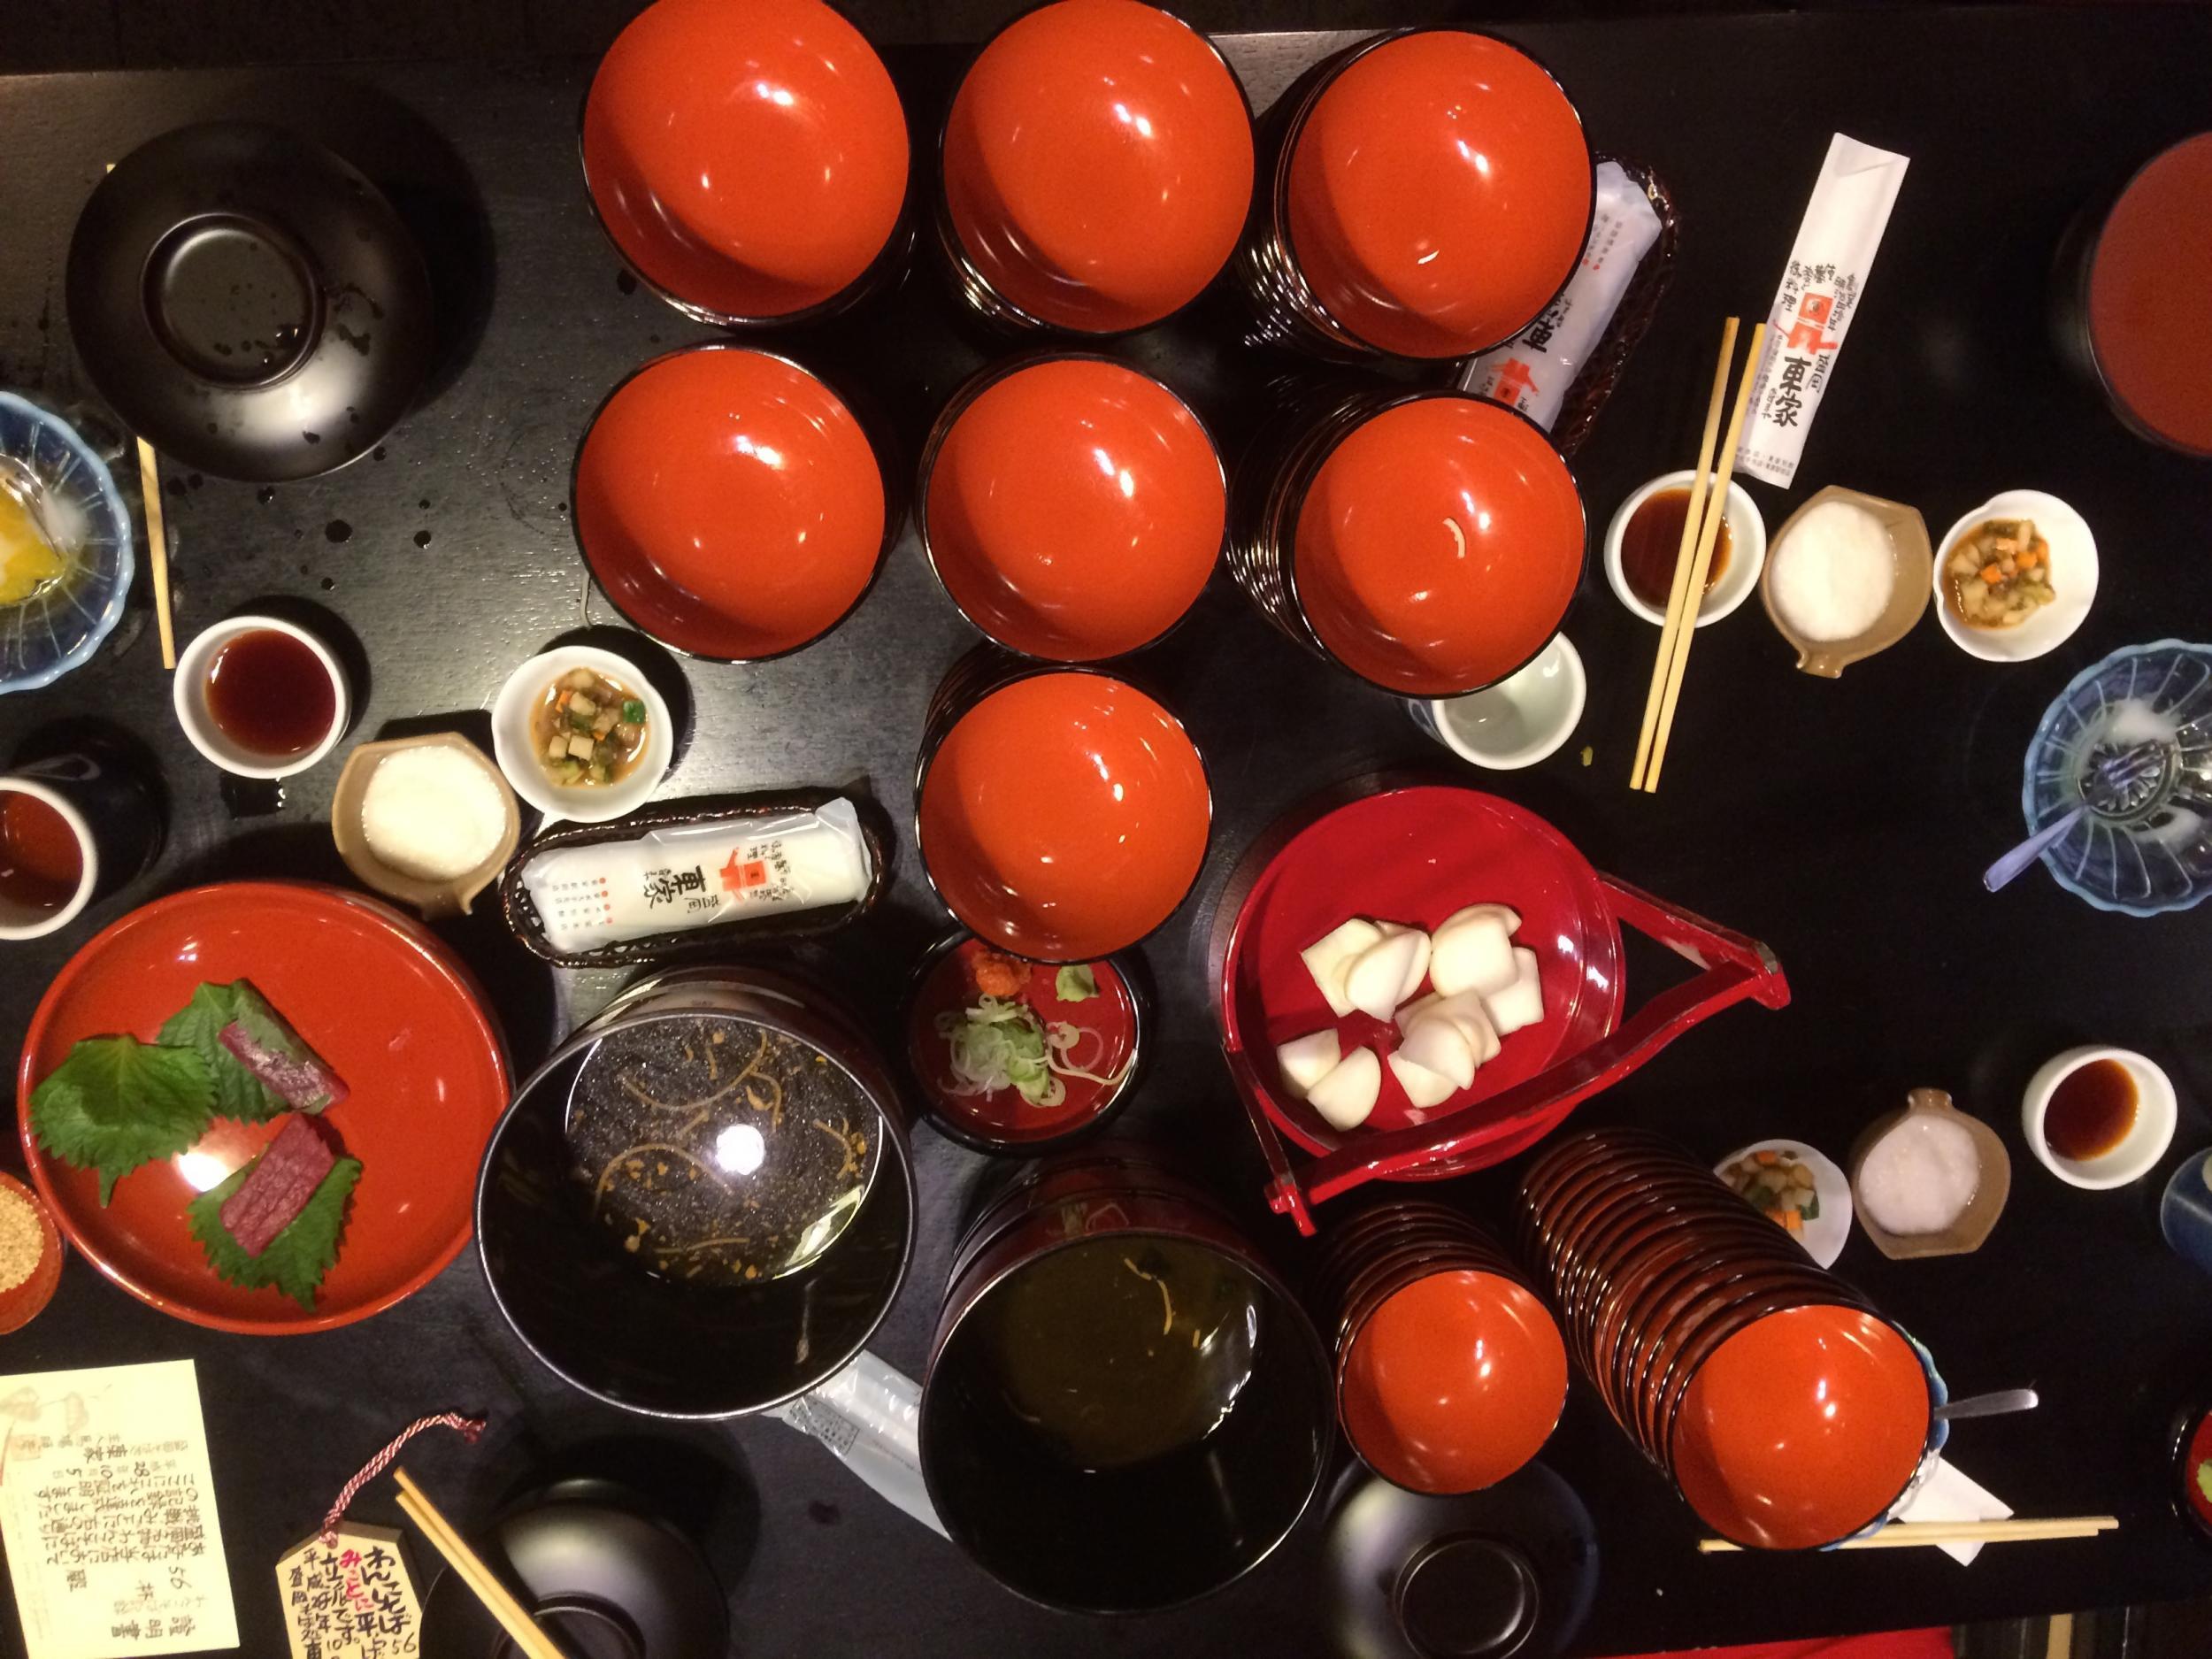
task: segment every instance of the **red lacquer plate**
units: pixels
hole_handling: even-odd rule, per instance
[[[1255,165],[1250,113],[1239,81],[1210,42],[1168,12],[1131,0],[1057,0],[1016,19],[985,48],[958,88],[943,136],[945,205],[961,251],[995,292],[1044,325],[1093,334],[1144,327],[1192,301],[1229,259],[1249,209]]]
[[[1264,868],[1240,905],[1222,968],[1223,1027],[1229,1060],[1271,1119],[1297,1143],[1315,1153],[1333,1152],[1370,1133],[1479,1112],[1485,1099],[1525,1081],[1614,1030],[1623,1004],[1620,934],[1594,871],[1565,838],[1546,822],[1504,800],[1463,788],[1418,784],[1363,797],[1325,815],[1294,836]],[[1507,903],[1522,917],[1516,941],[1537,951],[1546,1014],[1541,1022],[1505,1037],[1500,1055],[1476,1072],[1474,1085],[1430,1111],[1412,1108],[1386,1064],[1380,1100],[1363,1126],[1337,1132],[1283,1087],[1273,1056],[1277,1045],[1327,1026],[1338,1030],[1343,1051],[1368,1044],[1386,1056],[1401,1038],[1395,1024],[1357,1013],[1334,1018],[1299,954],[1351,916],[1391,920],[1432,929],[1456,910],[1477,902]],[[1494,1150],[1479,1148],[1465,1157],[1424,1164],[1406,1174],[1431,1179],[1495,1161]]]
[[[1033,657],[1066,662],[1095,660],[1128,653],[1157,639],[1180,618],[1202,591],[1221,550],[1226,509],[1225,475],[1210,435],[1187,405],[1159,380],[1101,357],[1052,357],[1000,374],[950,417],[925,468],[919,507],[926,553],[949,594],[967,617],[996,641]]]
[[[821,0],[658,0],[624,28],[597,68],[583,112],[582,152],[588,194],[613,242],[644,278],[680,304],[729,320],[786,319],[830,303],[865,274],[897,230],[908,182],[909,138],[903,111],[887,72],[857,29]]]
[[[1502,680],[1532,659],[1557,632],[1580,581],[1586,549],[1584,507],[1572,473],[1546,435],[1518,412],[1486,399],[1437,394],[1414,397],[1381,411],[1348,433],[1322,463],[1299,506],[1289,569],[1295,596],[1324,647],[1354,672],[1402,696],[1456,695]]]
[[[429,931],[380,902],[310,883],[239,882],[185,890],[135,910],[88,941],[49,987],[31,1022],[17,1076],[20,1136],[32,1179],[67,1238],[109,1279],[157,1309],[192,1323],[248,1335],[290,1334],[347,1325],[388,1308],[435,1278],[468,1240],[480,1155],[509,1096],[509,1072],[502,1039],[468,972]],[[350,1086],[349,1096],[321,1115],[325,1125],[365,1168],[352,1195],[340,1250],[310,1314],[275,1289],[239,1289],[215,1276],[186,1225],[186,1204],[258,1153],[278,1126],[221,1121],[190,1151],[124,1176],[104,1210],[95,1172],[73,1171],[42,1152],[31,1128],[31,1093],[82,1037],[127,1033],[150,1042],[200,983],[249,978]]]
[[[2174,1497],[2178,1509],[2193,1524],[2200,1537],[2212,1539],[2212,1408],[2185,1413],[2176,1439],[2177,1450],[2173,1466],[2178,1486]]]
[[[1066,1096],[1054,1107],[1033,1104],[1011,1087],[980,1094],[955,1093],[948,1041],[935,1029],[938,1015],[971,1007],[978,995],[972,978],[977,958],[989,953],[989,947],[972,934],[962,934],[930,956],[909,1007],[905,1033],[910,1067],[933,1120],[962,1142],[987,1151],[1034,1152],[1091,1129],[1126,1096],[1134,1078],[1141,1041],[1142,1009],[1135,989],[1110,959],[1089,963],[1098,995],[1070,1002],[1058,997],[1056,965],[1020,961],[1025,979],[1017,996],[1048,1025],[1064,1022],[1094,1034],[1080,1041],[1067,1056],[1071,1064],[1114,1082],[1104,1084],[1077,1078],[1062,1079]]]
[[[1317,300],[1348,332],[1381,350],[1423,359],[1471,355],[1509,340],[1535,319],[1572,274],[1588,234],[1594,196],[1594,163],[1577,111],[1548,71],[1507,42],[1466,30],[1436,28],[1390,39],[1356,58],[1319,93],[1294,140],[1286,192],[1289,245]]]
[[[860,603],[876,574],[886,542],[887,498],[879,463],[866,434],[844,403],[816,376],[787,359],[744,348],[712,346],[673,353],[648,363],[607,398],[587,434],[575,469],[573,520],[587,563],[617,609],[651,637],[690,655],[722,660],[759,660],[798,649],[833,628]]]
[[[1203,863],[1210,826],[1210,796],[1203,764],[1179,722],[1156,701],[1125,682],[1094,671],[1031,673],[989,693],[953,723],[925,762],[918,792],[917,837],[927,876],[956,918],[997,949],[1048,963],[1091,962],[1134,943],[1164,922],[1186,897]]]

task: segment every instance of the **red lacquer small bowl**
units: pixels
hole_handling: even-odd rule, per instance
[[[745,348],[713,346],[671,354],[648,364],[616,389],[595,416],[580,452],[573,480],[573,521],[585,559],[611,600],[638,628],[688,655],[726,660],[757,660],[796,650],[828,632],[856,607],[872,581],[887,543],[887,506],[881,467],[866,434],[846,404],[817,377],[788,360]]]
[[[1035,324],[1094,334],[1133,329],[1160,319],[1196,297],[1232,254],[1250,205],[1255,159],[1249,108],[1238,80],[1211,43],[1170,13],[1133,0],[1058,0],[1018,18],[988,43],[961,82],[942,138],[944,204],[953,254],[993,292]]]
[[[1443,27],[1389,38],[1352,58],[1317,94],[1292,139],[1281,202],[1291,252],[1316,300],[1347,332],[1379,350],[1425,359],[1469,355],[1503,342],[1531,323],[1567,281],[1582,253],[1594,205],[1594,162],[1577,112],[1556,81],[1536,62],[1504,42],[1471,31]]]
[[[1540,1450],[1559,1420],[1567,1388],[1567,1355],[1556,1325],[1532,1293],[1504,1276],[1471,1270],[1427,1273],[1388,1297],[1364,1320],[1344,1349],[1340,1376],[1340,1404],[1348,1435],[1362,1458],[1386,1479],[1416,1491],[1452,1494],[1494,1485],[1523,1466]]]
[[[1533,657],[1558,630],[1580,580],[1586,540],[1583,504],[1572,474],[1544,434],[1517,412],[1486,399],[1437,393],[1413,396],[1371,415],[1337,442],[1305,489],[1293,531],[1289,573],[1297,603],[1325,650],[1356,673],[1402,696],[1457,695],[1505,678]]]
[[[1707,1358],[1686,1393],[1671,1431],[1669,1459],[1684,1496],[1706,1523],[1736,1542],[1768,1548],[1813,1548],[1847,1537],[1886,1513],[1911,1481],[1924,1455],[1932,1407],[1925,1371],[1909,1340],[1878,1317],[1855,1309],[1813,1305],[1770,1314],[1740,1330]]]
[[[917,499],[926,551],[955,604],[992,640],[1030,657],[1061,662],[1095,661],[1133,651],[1167,633],[1199,597],[1220,553],[1226,515],[1225,479],[1216,447],[1194,412],[1163,383],[1118,363],[1099,357],[1065,356],[990,373],[958,395],[940,420],[925,458]]]
[[[1204,860],[1210,823],[1210,798],[1204,766],[1183,727],[1163,706],[1129,684],[1096,672],[1065,671],[1027,674],[988,692],[950,725],[921,764],[916,831],[926,873],[955,917],[996,949],[1048,963],[1089,962],[1133,944],[1165,921],[1187,895]]]
[[[599,65],[585,104],[581,146],[588,190],[607,233],[640,274],[678,304],[716,321],[779,321],[831,307],[858,287],[900,231],[909,174],[909,134],[899,96],[880,60],[855,27],[820,0],[658,0],[625,27]]]
[[[1090,1075],[1059,1077],[1064,1097],[1050,1106],[1032,1102],[1014,1087],[980,1092],[964,1091],[954,1067],[949,1040],[938,1025],[976,1006],[981,995],[979,963],[1008,960],[964,931],[943,941],[926,958],[907,1009],[905,1037],[908,1064],[933,1125],[960,1143],[990,1153],[1030,1156],[1059,1149],[1102,1127],[1126,1100],[1143,1056],[1144,996],[1118,964],[1110,958],[1082,964],[1091,975],[1094,995],[1074,998],[1062,996],[1059,979],[1072,969],[1018,958],[1020,987],[1010,994],[992,985],[998,1001],[1025,1003],[1049,1031],[1056,1025],[1071,1028],[1076,1039],[1060,1056],[1063,1064]]]

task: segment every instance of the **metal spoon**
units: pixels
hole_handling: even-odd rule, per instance
[[[1993,864],[1983,875],[1985,888],[1993,893],[2001,889],[2038,860],[2047,849],[2062,839],[2092,808],[2092,790],[2108,799],[2150,779],[2164,763],[2164,749],[2157,743],[2138,744],[2094,764],[2084,776],[2084,800]]]
[[[2033,1389],[2019,1388],[1993,1392],[1955,1399],[1935,1409],[1932,1415],[1937,1420],[1950,1421],[2001,1415],[2034,1409],[2039,1404],[2039,1396]]]

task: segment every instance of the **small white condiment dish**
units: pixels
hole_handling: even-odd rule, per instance
[[[75,805],[57,788],[30,777],[0,776],[0,794],[21,794],[54,810],[75,841],[80,860],[79,881],[70,897],[55,909],[44,909],[0,897],[0,941],[26,941],[39,938],[66,926],[87,908],[100,884],[101,868],[98,846],[92,826]]]
[[[430,918],[469,912],[474,897],[499,875],[513,854],[519,839],[520,819],[515,795],[498,769],[465,735],[450,732],[360,744],[352,750],[339,775],[331,808],[331,828],[340,855],[354,875],[373,891],[406,903]],[[442,747],[458,752],[479,768],[496,790],[504,808],[503,830],[490,853],[472,869],[457,877],[442,880],[426,879],[385,864],[372,848],[363,824],[363,810],[372,776],[385,759],[404,750]]]
[[[2139,1053],[2108,1046],[2093,1045],[2071,1048],[2047,1060],[2032,1078],[2023,1097],[2022,1123],[2026,1143],[2040,1163],[2065,1183],[2089,1190],[2108,1190],[2139,1179],[2154,1167],[2170,1147],[2177,1125],[2177,1097],[2170,1078],[2156,1064]],[[2126,1136],[2114,1150],[2097,1158],[2080,1162],[2060,1156],[2050,1145],[2045,1133],[2045,1120],[2053,1094],[2065,1078],[2093,1062],[2108,1059],[2121,1064],[2132,1078],[2138,1095],[2134,1119]]]
[[[173,702],[177,718],[189,741],[210,763],[237,776],[266,780],[284,779],[311,769],[328,756],[346,730],[350,719],[350,694],[345,674],[335,655],[316,634],[291,622],[270,615],[247,614],[229,618],[200,633],[180,652],[173,678]],[[302,642],[311,651],[328,676],[334,694],[334,711],[329,728],[315,746],[296,757],[277,760],[234,742],[216,723],[207,703],[209,672],[219,652],[241,635],[261,631],[277,632]]]
[[[1408,708],[1417,725],[1463,758],[1478,766],[1494,770],[1517,770],[1534,764],[1555,752],[1568,739],[1582,717],[1586,699],[1586,677],[1579,654],[1564,634],[1558,634],[1527,665],[1493,687],[1456,697],[1408,701]]]
[[[659,787],[673,760],[672,720],[666,702],[639,667],[614,653],[587,646],[561,647],[527,660],[512,672],[494,701],[491,712],[495,752],[500,770],[516,794],[542,814],[546,822],[602,823],[620,818],[644,803]],[[627,778],[603,787],[556,786],[539,762],[531,730],[532,717],[544,692],[558,677],[578,668],[589,669],[631,690],[648,710],[646,749]]]
[[[2061,499],[2041,491],[2022,489],[2001,492],[1960,518],[1936,547],[1932,593],[1943,629],[1954,643],[1971,656],[1992,662],[2015,662],[2036,658],[2059,647],[2079,628],[2094,601],[2101,570],[2093,536],[2081,515]],[[2031,519],[2049,547],[2055,598],[2015,628],[1986,629],[1970,626],[1958,617],[1948,593],[1945,565],[1950,550],[1985,521],[2001,518]]]
[[[1853,1204],[1849,1179],[1838,1164],[1808,1144],[1790,1139],[1772,1139],[1741,1147],[1714,1164],[1714,1172],[1727,1183],[1730,1167],[1764,1151],[1780,1154],[1805,1165],[1812,1173],[1819,1217],[1803,1224],[1801,1233],[1790,1235],[1821,1268],[1832,1267],[1847,1241],[1853,1223]]]
[[[1755,501],[1740,484],[1731,480],[1724,518],[1732,541],[1727,565],[1702,598],[1696,626],[1701,628],[1726,617],[1740,607],[1757,588],[1767,553],[1767,534]],[[1622,564],[1625,532],[1637,510],[1650,497],[1668,488],[1688,488],[1697,474],[1684,469],[1655,478],[1634,491],[1614,514],[1604,539],[1605,572],[1615,594],[1627,610],[1655,626],[1664,626],[1664,608],[1649,605],[1630,587]]]

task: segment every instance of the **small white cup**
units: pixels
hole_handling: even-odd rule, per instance
[[[271,780],[286,778],[312,768],[330,753],[346,730],[350,718],[349,687],[337,657],[317,635],[294,624],[273,616],[249,614],[231,617],[202,632],[181,651],[173,679],[173,700],[176,716],[187,737],[202,756],[222,770],[247,778]],[[239,745],[226,735],[214,720],[206,703],[209,671],[218,652],[238,636],[258,631],[276,631],[308,646],[327,674],[334,694],[334,712],[328,730],[313,748],[300,755],[278,761]]]
[[[1586,676],[1578,653],[1564,634],[1558,634],[1528,664],[1497,685],[1457,697],[1409,701],[1408,708],[1417,725],[1469,763],[1491,770],[1517,770],[1534,764],[1555,752],[1571,736],[1583,713],[1586,698]]]
[[[1954,643],[1970,655],[1988,662],[2026,661],[2050,652],[2071,636],[2084,622],[2098,591],[2100,564],[2093,536],[2081,515],[2061,499],[2042,491],[2021,489],[2004,491],[1962,517],[1934,548],[1933,598],[1942,627]],[[1960,619],[1953,607],[1944,567],[1950,549],[1986,520],[2031,519],[2049,546],[2055,599],[2013,628],[1973,628]]]
[[[2164,1071],[2141,1054],[2113,1047],[2093,1045],[2069,1049],[2047,1061],[2032,1077],[2024,1094],[2022,1118],[2024,1138],[2034,1156],[2063,1182],[2088,1190],[2107,1190],[2137,1180],[2152,1169],[2167,1150],[2177,1126],[2177,1107],[2174,1087]],[[2127,1135],[2115,1149],[2093,1160],[2078,1161],[2062,1157],[2049,1146],[2043,1126],[2051,1098],[2063,1079],[2092,1062],[2108,1059],[2118,1062],[2129,1071],[2137,1090],[2136,1114]]]
[[[100,859],[92,827],[77,808],[57,789],[27,776],[0,776],[0,795],[14,792],[35,800],[56,811],[74,837],[80,856],[81,872],[75,891],[59,908],[47,910],[12,902],[0,895],[0,941],[24,941],[42,937],[68,925],[87,907],[100,882]]]
[[[1767,534],[1756,503],[1740,484],[1731,480],[1724,519],[1732,538],[1728,565],[1703,597],[1695,626],[1701,628],[1726,617],[1740,607],[1756,588],[1767,553]],[[1614,592],[1626,608],[1652,625],[1664,626],[1665,611],[1646,603],[1629,585],[1623,568],[1623,543],[1628,524],[1638,509],[1653,495],[1670,488],[1686,488],[1693,483],[1696,473],[1686,469],[1655,478],[1632,493],[1614,514],[1607,530],[1604,549],[1606,573]]]
[[[562,647],[527,660],[511,673],[493,703],[491,712],[495,753],[499,768],[516,794],[539,811],[546,822],[602,823],[623,817],[645,803],[663,782],[673,756],[672,718],[665,701],[638,666],[613,653],[588,646]],[[531,730],[532,716],[547,687],[560,676],[580,666],[629,687],[648,708],[646,749],[627,778],[603,787],[562,787],[554,783],[539,762]]]

